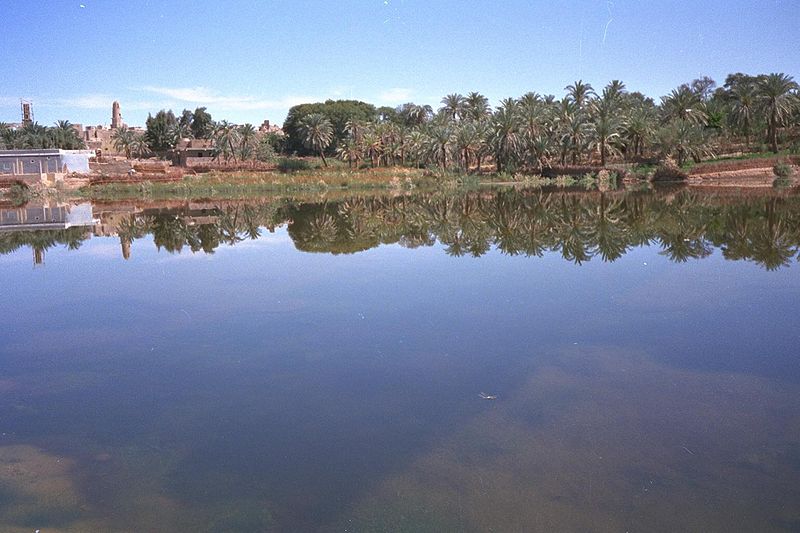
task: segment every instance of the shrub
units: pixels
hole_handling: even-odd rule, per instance
[[[684,181],[688,178],[687,174],[680,169],[671,158],[667,158],[656,170],[652,176],[650,181],[657,182],[673,182]]]
[[[294,158],[284,158],[286,157],[278,159],[277,168],[280,172],[291,172],[309,170],[311,169],[311,166],[306,160]]]
[[[781,162],[774,165],[773,171],[776,176],[780,178],[788,178],[792,175],[793,171],[791,166],[785,163]]]
[[[25,204],[32,198],[32,194],[28,186],[21,182],[14,182],[8,190],[7,195],[11,201],[16,206],[20,206]]]

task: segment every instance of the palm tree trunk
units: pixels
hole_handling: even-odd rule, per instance
[[[771,147],[773,153],[778,153],[777,135],[777,114],[774,106],[771,113],[771,118],[769,126],[769,130]]]
[[[231,154],[233,158],[235,163],[237,162],[234,148],[233,147],[231,139],[230,140],[230,136],[228,140],[229,147],[231,151]]]
[[[323,164],[326,168],[328,166],[327,163],[326,159],[324,155],[324,152],[321,148],[319,152],[322,159]]]

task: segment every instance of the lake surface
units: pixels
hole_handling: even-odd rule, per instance
[[[783,192],[743,196],[677,191],[650,193],[547,193],[504,191],[478,193],[188,202],[141,202],[0,208],[0,314],[0,531],[630,531],[799,531],[800,520],[800,197]]]

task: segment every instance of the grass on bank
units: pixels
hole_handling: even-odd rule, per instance
[[[373,190],[409,190],[419,188],[425,189],[435,187],[436,181],[422,171],[410,169],[378,169],[367,171],[351,171],[347,169],[328,168],[324,169],[301,170],[292,172],[211,172],[194,176],[186,175],[181,181],[165,182],[126,182],[90,185],[81,189],[77,193],[82,197],[92,199],[114,199],[130,197],[165,198],[198,198],[202,197],[231,198],[274,193],[286,194],[308,192],[324,192],[338,190],[368,191]]]

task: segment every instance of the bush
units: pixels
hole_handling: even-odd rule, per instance
[[[780,178],[788,178],[792,176],[793,171],[791,166],[785,163],[781,163],[774,164],[773,171],[776,176]]]
[[[773,182],[773,187],[776,189],[789,189],[792,185],[792,179],[785,177],[777,177]]]
[[[311,166],[306,160],[294,158],[279,158],[277,165],[277,169],[281,172],[290,172],[310,170]]]
[[[7,192],[7,195],[11,202],[16,206],[21,206],[28,202],[32,198],[32,194],[28,186],[21,182],[16,182],[11,185]]]
[[[667,158],[655,171],[650,179],[654,182],[677,182],[684,181],[688,178],[687,174],[680,169],[671,158]]]

